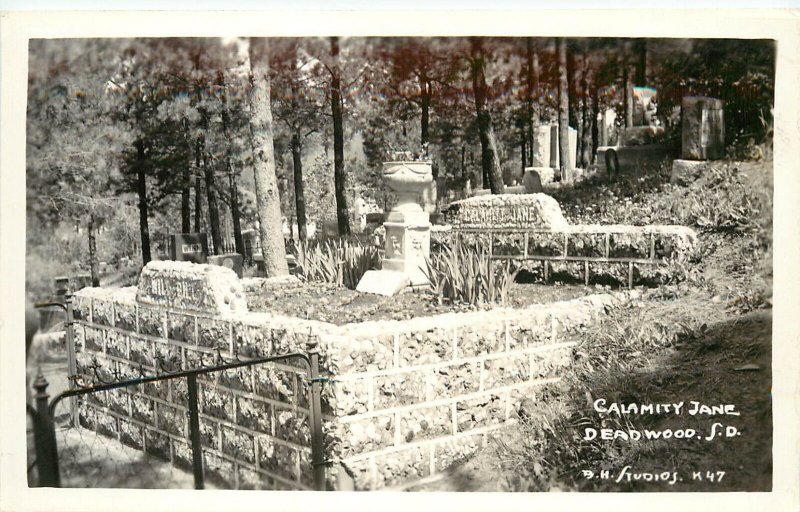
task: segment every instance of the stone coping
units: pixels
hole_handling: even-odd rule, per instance
[[[606,293],[589,295],[581,298],[542,304],[533,304],[522,308],[500,307],[489,310],[444,313],[430,316],[423,316],[405,320],[377,320],[345,324],[337,326],[338,334],[360,337],[368,336],[377,332],[409,332],[447,329],[463,325],[486,326],[494,329],[498,323],[509,321],[517,321],[524,318],[533,317],[539,313],[546,312],[581,310],[600,310],[618,303],[626,292],[618,292],[618,295]]]
[[[490,194],[470,197],[452,202],[450,205],[477,206],[487,207],[494,206],[505,206],[528,205],[535,204],[541,201],[548,202],[556,201],[550,196],[543,193],[537,193],[533,194]]]
[[[520,227],[516,228],[500,226],[494,227],[469,227],[465,228],[449,225],[442,225],[435,231],[444,233],[455,232],[479,232],[492,233],[517,232],[595,234],[652,234],[682,236],[696,238],[696,233],[691,227],[680,225],[645,225],[641,226],[624,224],[572,224],[552,229],[528,227]]]
[[[215,315],[191,313],[204,317],[242,323],[246,325],[267,327],[273,325],[298,331],[307,330],[316,335],[329,335],[333,337],[365,337],[380,333],[426,331],[436,329],[445,329],[462,325],[485,325],[508,321],[514,321],[538,314],[543,311],[571,310],[587,308],[594,310],[602,309],[624,300],[631,291],[616,291],[618,292],[594,294],[573,299],[542,304],[534,304],[519,308],[500,306],[487,310],[460,312],[450,312],[401,320],[384,319],[350,323],[338,325],[333,323],[268,312],[252,311]],[[135,304],[136,287],[124,288],[85,288],[76,293],[76,297],[98,299],[118,303]],[[147,308],[159,307],[180,313],[184,312],[179,308],[171,308],[138,303]]]

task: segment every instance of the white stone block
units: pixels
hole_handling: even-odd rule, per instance
[[[363,275],[357,286],[356,291],[363,293],[371,293],[386,296],[391,296],[395,295],[412,284],[406,273],[398,271],[386,270],[370,270]]]

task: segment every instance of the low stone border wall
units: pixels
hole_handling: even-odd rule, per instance
[[[475,452],[492,432],[514,422],[521,400],[534,399],[543,387],[558,381],[560,370],[571,361],[571,349],[581,332],[618,300],[609,295],[596,295],[581,299],[518,309],[506,308],[483,312],[447,314],[404,321],[368,322],[343,326],[331,348],[337,349],[338,370],[330,388],[336,421],[326,426],[333,441],[330,446],[332,456],[339,460],[354,481],[356,490],[403,486],[441,473],[453,463]]]
[[[601,272],[613,275],[630,286],[637,282],[641,266],[662,267],[653,271],[670,272],[662,266],[670,260],[684,260],[691,255],[696,243],[696,234],[692,229],[684,226],[578,225],[567,225],[552,229],[513,229],[509,228],[487,229],[451,229],[441,228],[432,232],[433,250],[443,247],[455,248],[459,245],[480,246],[492,260],[511,260],[519,262],[542,262],[544,279],[556,271],[563,271],[575,277],[582,277],[589,284],[591,272]]]
[[[570,362],[570,350],[580,333],[619,299],[607,294],[519,309],[503,308],[485,312],[453,313],[402,321],[363,322],[339,326],[315,321],[248,311],[212,314],[138,302],[136,288],[110,289],[89,288],[76,293],[74,303],[78,371],[88,382],[97,376],[108,382],[158,374],[165,361],[184,369],[211,364],[216,352],[227,358],[261,357],[304,351],[307,340],[320,342],[320,372],[325,381],[321,393],[329,488],[375,489],[402,486],[439,474],[454,462],[475,451],[493,431],[513,422],[522,398],[534,398],[543,387],[558,380],[561,369]],[[288,364],[269,363],[198,378],[200,421],[206,478],[220,486],[244,489],[309,489],[313,484],[307,382],[304,369]],[[82,425],[186,468],[191,468],[185,382],[179,379],[143,385],[129,391],[110,391],[82,401],[79,414]]]
[[[256,313],[217,316],[137,303],[135,288],[108,290],[89,288],[75,294],[75,333],[78,373],[91,383],[98,375],[106,382],[162,373],[161,365],[167,364],[183,370],[213,363],[217,351],[225,358],[265,356],[305,351],[305,342],[320,329],[311,322]],[[310,489],[312,484],[309,414],[304,368],[287,364],[270,363],[198,377],[200,421],[206,476],[219,486],[245,489]],[[190,470],[192,461],[189,442],[185,379],[135,386],[130,392],[119,390],[91,396],[99,399],[83,401],[80,412],[81,425],[117,438],[123,443],[146,451]]]

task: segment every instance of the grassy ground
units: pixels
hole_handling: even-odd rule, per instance
[[[688,189],[666,184],[666,170],[641,177],[629,176],[611,185],[600,182],[566,192],[559,199],[572,222],[670,223],[691,225],[700,232],[699,260],[687,263],[684,281],[644,291],[640,299],[616,311],[579,341],[574,363],[557,388],[546,390],[521,408],[519,424],[491,440],[481,452],[462,465],[451,469],[445,480],[416,489],[444,491],[539,491],[554,490],[609,491],[770,491],[772,478],[771,343],[772,238],[771,229],[772,170],[770,163],[742,164],[720,162]],[[637,415],[600,414],[592,405],[599,398],[622,404],[657,404],[686,402],[681,414]],[[695,429],[692,439],[643,440],[586,438],[586,428],[630,431]],[[709,405],[732,404],[739,415],[707,416],[687,413],[692,401]],[[716,423],[735,428],[739,435],[707,437],[722,430]]]

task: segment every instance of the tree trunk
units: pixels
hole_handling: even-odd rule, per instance
[[[574,156],[575,167],[583,167],[582,161],[584,134],[584,119],[585,113],[583,109],[585,105],[584,98],[585,91],[580,87],[584,78],[585,70],[583,66],[584,62],[585,53],[580,56],[581,67],[578,70],[578,57],[575,51],[570,52],[568,48],[568,55],[573,66],[573,73],[570,85],[569,94],[571,109],[574,113],[575,119],[569,123],[576,129],[576,152]]]
[[[591,162],[592,141],[591,124],[591,115],[589,89],[589,85],[590,81],[588,76],[590,72],[587,67],[584,60],[584,67],[582,79],[582,93],[581,97],[582,101],[582,136],[580,158],[582,168],[587,169]]]
[[[420,78],[422,94],[421,101],[421,145],[424,147],[429,141],[429,124],[431,95],[431,85],[429,80],[423,76]]]
[[[592,149],[590,161],[593,162],[597,153],[597,149],[599,146],[599,133],[598,118],[600,114],[599,91],[599,87],[597,81],[593,79],[591,88],[592,94],[592,100],[591,102],[592,106],[591,127]]]
[[[529,162],[533,161],[534,126],[538,124],[538,120],[534,120],[534,105],[533,100],[534,90],[538,84],[538,55],[533,51],[534,39],[528,36],[527,41],[526,50],[526,114],[527,140],[528,156],[522,160]]]
[[[462,146],[461,151],[461,165],[460,169],[461,171],[461,178],[463,179],[467,176],[466,161],[466,146]]]
[[[577,99],[576,62],[575,51],[570,48],[569,40],[563,40],[565,51],[567,56],[566,67],[567,72],[568,102],[568,120],[569,126],[578,128]]]
[[[567,54],[565,41],[561,38],[556,38],[556,46],[558,62],[558,74],[559,78],[558,87],[558,96],[559,102],[558,107],[559,161],[559,165],[561,180],[567,182],[571,182],[571,176],[568,116],[569,104],[567,74]]]
[[[181,210],[181,229],[182,233],[186,233],[190,232],[191,210],[190,192],[191,186],[191,145],[188,125],[188,121],[184,118],[186,142],[186,152],[187,158],[182,170]]]
[[[638,39],[636,42],[636,47],[637,55],[636,68],[635,85],[643,87],[647,86],[649,77],[647,62],[648,60],[648,43],[647,39]]]
[[[297,221],[299,240],[303,241],[307,239],[307,224],[302,163],[302,137],[300,125],[293,128],[291,143],[293,170],[293,175],[295,198],[295,213]],[[295,77],[291,84],[292,96],[292,106],[296,111],[299,107],[299,89],[298,87],[299,77]]]
[[[209,217],[209,221],[213,246],[213,254],[217,255],[221,254],[222,242],[219,213],[216,195],[216,185],[213,166],[211,164],[209,155],[204,150],[203,155],[203,162],[205,181],[205,185]]]
[[[249,50],[251,71],[250,114],[251,131],[253,142],[254,165],[257,202],[257,210],[259,221],[259,233],[267,276],[289,275],[286,259],[285,244],[282,232],[282,220],[276,174],[273,140],[273,119],[270,101],[270,90],[269,67],[267,39],[251,38]]]
[[[233,165],[233,141],[230,132],[230,120],[227,105],[227,91],[223,71],[218,71],[217,81],[222,91],[221,98],[221,113],[223,132],[226,141],[225,156],[225,164],[229,177],[230,202],[232,223],[233,224],[235,251],[244,258],[245,257],[243,237],[242,238],[238,197],[237,174]]]
[[[145,148],[143,140],[137,140],[134,144],[137,151],[136,165],[137,175],[137,187],[140,233],[142,260],[144,266],[151,261],[150,241],[148,219],[148,206],[146,194],[146,169]]]
[[[304,187],[302,163],[302,142],[300,133],[296,130],[292,137],[291,145],[293,161],[293,172],[295,195],[295,205],[298,229],[298,237],[301,241],[307,239],[307,223],[305,207]]]
[[[625,56],[623,69],[624,89],[624,97],[625,127],[629,128],[633,126],[633,89],[631,73],[627,51]]]
[[[334,149],[334,181],[338,230],[340,237],[351,234],[349,218],[349,211],[346,194],[346,178],[344,166],[343,115],[343,107],[341,95],[341,80],[339,62],[339,42],[338,37],[330,37],[331,51],[331,105],[333,121]]]
[[[241,227],[241,223],[238,198],[238,189],[236,173],[232,168],[230,174],[230,184],[231,206],[232,220],[233,224],[235,249],[237,253],[245,257],[245,250]]]
[[[202,202],[201,159],[201,151],[200,138],[198,137],[195,146],[195,177],[194,190],[195,194],[194,199],[194,233],[200,233],[202,229]]]
[[[88,245],[90,268],[92,286],[96,287],[100,286],[99,273],[99,266],[96,246],[95,223],[95,219],[94,214],[90,214],[87,228],[88,240]]]
[[[504,194],[504,186],[490,113],[486,105],[488,88],[485,77],[485,64],[481,38],[471,38],[471,59],[473,90],[476,108],[477,119],[482,152],[481,164],[483,177],[483,186],[488,181],[492,194]]]

